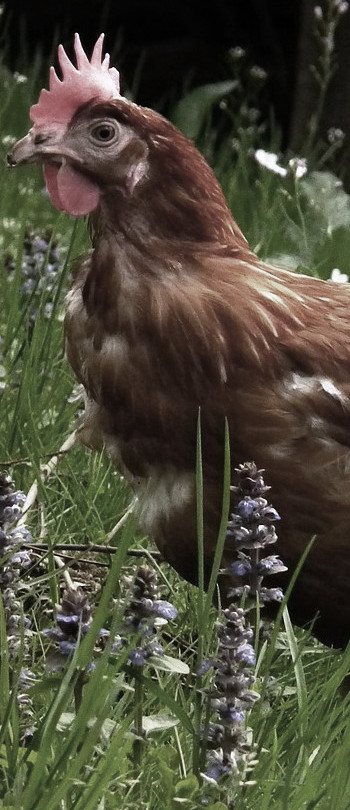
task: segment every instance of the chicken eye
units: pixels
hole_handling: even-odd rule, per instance
[[[91,131],[91,135],[93,139],[101,144],[108,144],[112,142],[115,138],[117,134],[116,127],[111,123],[107,122],[103,122],[93,127]]]

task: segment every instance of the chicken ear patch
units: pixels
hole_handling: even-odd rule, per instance
[[[98,186],[78,171],[66,163],[61,166],[49,165],[44,166],[44,176],[47,189],[52,202],[58,210],[63,210],[73,216],[83,216],[92,212],[98,205],[100,196]]]

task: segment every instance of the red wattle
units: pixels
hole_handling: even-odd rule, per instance
[[[73,216],[83,216],[92,212],[97,206],[99,202],[99,191],[98,186],[78,171],[68,164],[64,164],[58,167],[52,164],[48,164],[44,166],[44,174],[46,186],[52,202],[58,210],[63,210]]]

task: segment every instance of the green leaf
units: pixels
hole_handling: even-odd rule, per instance
[[[198,792],[199,784],[198,780],[195,775],[191,773],[184,779],[178,782],[175,787],[175,795],[177,799],[186,799],[193,798],[196,793]]]
[[[162,656],[164,657],[156,656],[149,656],[148,662],[157,669],[161,670],[168,671],[179,674],[188,675],[190,671],[189,666],[184,662],[177,658],[167,655]]]
[[[170,729],[174,727],[179,724],[179,719],[168,715],[160,714],[155,714],[153,715],[143,716],[142,722],[142,726],[146,736],[154,732],[159,732],[164,731]]]
[[[75,713],[71,712],[63,712],[60,716],[56,726],[57,731],[63,732],[69,729],[74,721],[76,716]]]
[[[307,689],[304,669],[303,666],[301,654],[301,649],[299,649],[297,640],[294,633],[287,606],[284,607],[283,614],[283,618],[291,655],[294,667],[297,690],[297,697],[300,713],[300,729],[302,738],[306,737],[308,718],[308,710]]]
[[[189,733],[194,734],[194,729],[189,714],[178,701],[173,698],[169,691],[163,689],[152,679],[145,676],[144,679],[144,685],[147,690],[158,698],[161,706],[165,705],[171,712],[174,716],[178,717],[183,727],[186,728]]]
[[[229,94],[237,86],[237,82],[233,80],[228,80],[222,82],[207,84],[194,89],[178,102],[172,114],[172,121],[188,138],[196,140],[200,134],[201,130],[207,119],[212,107],[223,97]]]
[[[314,171],[310,175],[306,175],[300,182],[300,188],[302,195],[306,197],[312,208],[316,209],[319,219],[319,228],[321,232],[322,226],[326,229],[327,235],[331,235],[333,231],[341,227],[350,228],[350,197],[345,191],[341,182],[335,175],[330,172],[322,171]]]
[[[225,805],[221,802],[215,802],[214,804],[208,805],[208,810],[227,810],[227,805]]]

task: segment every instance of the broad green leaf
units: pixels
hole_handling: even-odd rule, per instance
[[[150,734],[153,732],[159,732],[167,730],[179,724],[179,719],[168,715],[156,714],[154,715],[143,716],[142,723],[143,730],[145,731],[146,735]]]
[[[194,89],[178,102],[172,114],[172,122],[189,138],[195,140],[199,135],[211,109],[219,100],[230,93],[237,86],[237,82],[233,80],[228,80],[222,82],[207,84]]]
[[[179,659],[168,655],[164,655],[163,657],[157,656],[149,656],[148,663],[153,665],[157,670],[164,670],[184,675],[189,675],[190,670],[187,664]]]
[[[300,189],[301,193],[307,200],[319,217],[319,226],[320,232],[324,226],[328,235],[331,235],[333,231],[341,227],[350,228],[350,197],[345,191],[341,182],[335,175],[330,172],[324,171],[314,171],[310,175],[306,175],[300,182]]]

